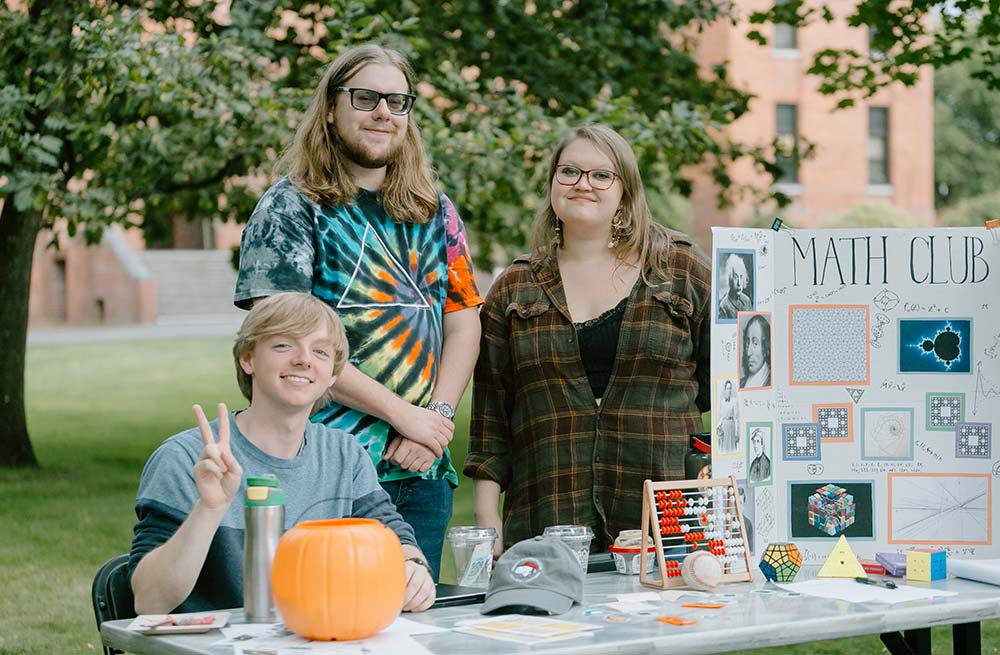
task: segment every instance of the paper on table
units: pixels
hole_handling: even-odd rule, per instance
[[[225,638],[211,645],[221,647],[251,644],[251,649],[260,647],[267,642],[258,642],[252,640],[265,638],[275,640],[284,640],[277,642],[285,647],[293,645],[297,648],[303,644],[315,643],[322,644],[328,642],[311,642],[295,635],[286,629],[284,625],[280,623],[273,624],[235,624],[221,630]],[[447,629],[421,623],[399,617],[379,634],[408,635],[447,632]],[[310,652],[321,646],[312,646]]]
[[[195,612],[193,613],[159,614],[145,614],[137,617],[125,628],[130,631],[141,632],[148,635],[199,633],[221,628],[226,625],[230,617],[230,612]]]
[[[214,646],[230,646],[239,641],[245,641],[253,638],[262,637],[277,637],[290,634],[282,623],[267,624],[263,623],[253,623],[249,624],[233,624],[220,629],[225,638],[210,645]]]
[[[249,623],[231,624],[221,629],[221,632],[226,636],[250,635],[257,636],[262,636],[266,634],[277,634],[285,629],[283,624],[279,622],[277,623]]]
[[[655,592],[633,592],[631,593],[614,594],[618,601],[629,603],[650,602],[660,602],[661,599],[659,594]]]
[[[474,621],[460,621],[455,629],[458,632],[529,645],[539,643],[569,639],[590,634],[601,627],[589,624],[565,621],[540,617],[514,614]]]
[[[894,589],[889,589],[872,585],[860,584],[852,579],[833,579],[827,578],[795,583],[778,584],[777,586],[785,590],[808,595],[842,600],[856,603],[875,602],[892,604],[941,596],[955,596],[955,592],[901,585]]]
[[[980,560],[960,560],[952,558],[948,558],[947,565],[948,572],[958,577],[964,578],[995,585],[1000,585],[1000,559]]]
[[[658,592],[660,599],[667,602],[673,602],[684,596],[692,595],[705,597],[710,595],[704,592],[684,589],[682,590],[667,590]]]
[[[415,621],[401,617],[398,617],[395,621],[383,630],[381,633],[414,635],[415,634],[425,634],[450,631],[448,629]]]
[[[629,613],[641,611],[648,611],[658,609],[658,606],[643,602],[634,602],[616,601],[600,604],[601,606],[608,607],[622,613]]]
[[[552,636],[563,633],[596,630],[601,628],[601,626],[585,623],[574,622],[544,617],[515,614],[510,614],[490,618],[471,620],[463,620],[456,623],[456,629],[473,628],[484,628],[494,631],[516,633],[534,636]]]
[[[278,637],[261,637],[233,644],[234,655],[358,655],[374,653],[381,655],[433,655],[425,647],[408,635],[382,632],[368,639],[353,641],[311,641],[297,635],[289,635]]]
[[[535,636],[491,630],[486,627],[469,627],[456,630],[465,634],[467,634],[527,645],[533,645],[541,643],[548,643],[592,635],[592,631],[582,631],[558,634],[550,636]]]

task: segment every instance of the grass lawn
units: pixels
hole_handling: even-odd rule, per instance
[[[93,653],[101,651],[90,599],[90,587],[95,571],[106,559],[129,548],[134,517],[132,506],[139,475],[148,455],[165,437],[194,425],[189,406],[195,402],[211,408],[221,400],[236,408],[244,404],[235,384],[229,339],[187,339],[29,348],[26,374],[29,426],[42,469],[28,472],[0,469],[0,577],[5,587],[0,597],[0,654]],[[884,653],[876,637],[769,650],[780,655]],[[455,495],[454,525],[472,523],[471,484],[464,480]],[[459,408],[453,457],[461,463],[467,450],[468,398]],[[1000,641],[1000,621],[984,624],[983,653],[997,654]],[[950,629],[933,630],[934,650],[951,652]],[[446,552],[443,580],[453,580],[454,575]]]

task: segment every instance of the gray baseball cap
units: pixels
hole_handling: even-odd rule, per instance
[[[575,553],[569,546],[557,538],[539,536],[519,542],[506,551],[499,559],[494,568],[489,588],[481,612],[485,614],[507,606],[528,606],[555,614],[563,613],[569,610],[575,602],[582,604],[584,596],[584,574]]]

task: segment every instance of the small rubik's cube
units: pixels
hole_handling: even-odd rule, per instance
[[[771,543],[766,548],[759,563],[759,567],[767,580],[779,582],[790,582],[794,579],[802,564],[802,555],[795,545],[791,543]]]
[[[946,552],[942,550],[928,549],[914,549],[906,551],[906,579],[922,581],[932,581],[946,578]]]
[[[855,522],[855,503],[852,495],[847,493],[845,489],[833,484],[828,484],[816,490],[808,499],[808,522],[817,529],[831,536],[835,536]]]

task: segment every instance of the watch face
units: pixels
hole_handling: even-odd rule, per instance
[[[454,418],[455,410],[451,405],[442,401],[436,401],[429,404],[427,407],[432,410],[438,413],[444,417],[450,419]]]

